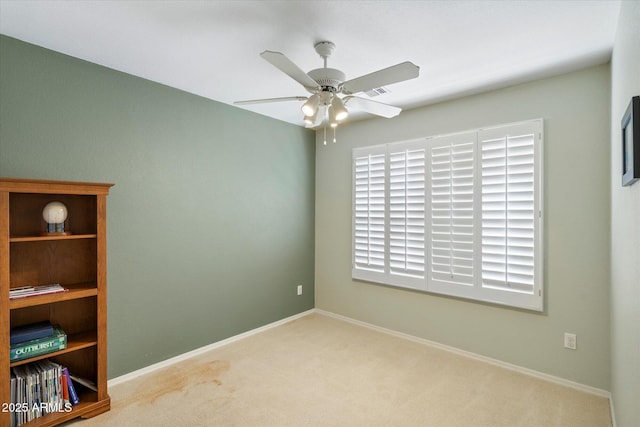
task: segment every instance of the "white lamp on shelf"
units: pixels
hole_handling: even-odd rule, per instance
[[[66,206],[62,203],[57,201],[54,201],[47,204],[44,208],[42,214],[43,218],[47,224],[47,231],[43,234],[50,235],[67,235],[72,233],[65,231],[65,224],[68,214]]]

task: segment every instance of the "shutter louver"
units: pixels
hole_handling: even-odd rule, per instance
[[[407,149],[396,151],[392,148],[389,155],[389,273],[424,278],[425,256],[425,149]]]
[[[482,176],[482,283],[483,287],[533,294],[534,289],[534,269],[536,210],[534,201],[535,195],[534,134],[521,135],[482,140],[481,144],[482,156],[481,172]]]
[[[431,262],[430,275],[434,282],[452,283],[473,286],[474,280],[474,187],[474,158],[475,136],[463,138],[457,136],[450,138],[444,138],[433,142],[430,154],[430,175],[431,181],[430,208],[430,247]]]
[[[380,272],[384,272],[385,262],[385,154],[370,154],[355,158],[355,173],[354,178],[355,182],[354,193],[355,198],[354,209],[354,268],[363,269]]]

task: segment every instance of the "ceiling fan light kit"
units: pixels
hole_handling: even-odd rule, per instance
[[[346,81],[345,73],[339,70],[327,67],[327,60],[335,48],[335,44],[329,41],[322,41],[314,45],[316,51],[323,60],[323,68],[314,69],[306,73],[283,54],[279,52],[265,51],[260,54],[261,57],[302,85],[312,95],[308,97],[298,96],[240,101],[235,102],[236,105],[244,105],[270,102],[293,101],[305,101],[301,108],[303,113],[306,127],[316,128],[324,124],[325,144],[326,146],[326,125],[334,129],[334,135],[333,142],[336,142],[335,131],[339,123],[347,118],[350,113],[345,105],[376,115],[389,118],[397,116],[401,112],[401,108],[359,97],[353,95],[362,92],[368,92],[379,87],[419,77],[419,67],[408,61],[350,80]],[[339,94],[346,95],[342,99]]]

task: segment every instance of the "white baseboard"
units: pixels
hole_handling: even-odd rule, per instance
[[[175,364],[197,356],[209,351],[226,345],[242,339],[281,325],[313,313],[316,309],[312,309],[266,325],[225,339],[190,351],[174,357],[137,370],[112,379],[107,381],[108,387],[114,386]]]
[[[611,419],[612,423],[612,427],[617,427],[616,421],[614,407],[613,398],[614,397],[610,396],[609,400]]]
[[[572,381],[566,379],[530,369],[460,349],[433,341],[381,327],[327,311],[320,309],[315,309],[316,313],[324,315],[384,333],[411,341],[447,351],[459,355],[488,363],[500,367],[525,374],[530,376],[599,396],[608,398],[611,403],[611,393],[605,390]]]

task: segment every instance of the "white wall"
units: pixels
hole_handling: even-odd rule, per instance
[[[612,82],[611,129],[611,292],[612,393],[616,419],[618,427],[640,426],[640,181],[629,187],[621,187],[621,170],[620,121],[632,96],[640,96],[640,2],[622,1],[611,66]]]
[[[317,133],[316,168],[316,307],[353,318],[606,390],[610,387],[609,269],[610,177],[609,165],[610,93],[610,70],[607,64],[572,73],[404,112],[395,119],[373,119],[341,125],[338,130],[338,144],[322,145],[322,131]],[[546,312],[541,314],[360,282],[351,280],[351,149],[357,147],[463,130],[542,117],[545,122],[545,271]],[[563,349],[563,334],[566,330],[578,335],[578,351]]]

